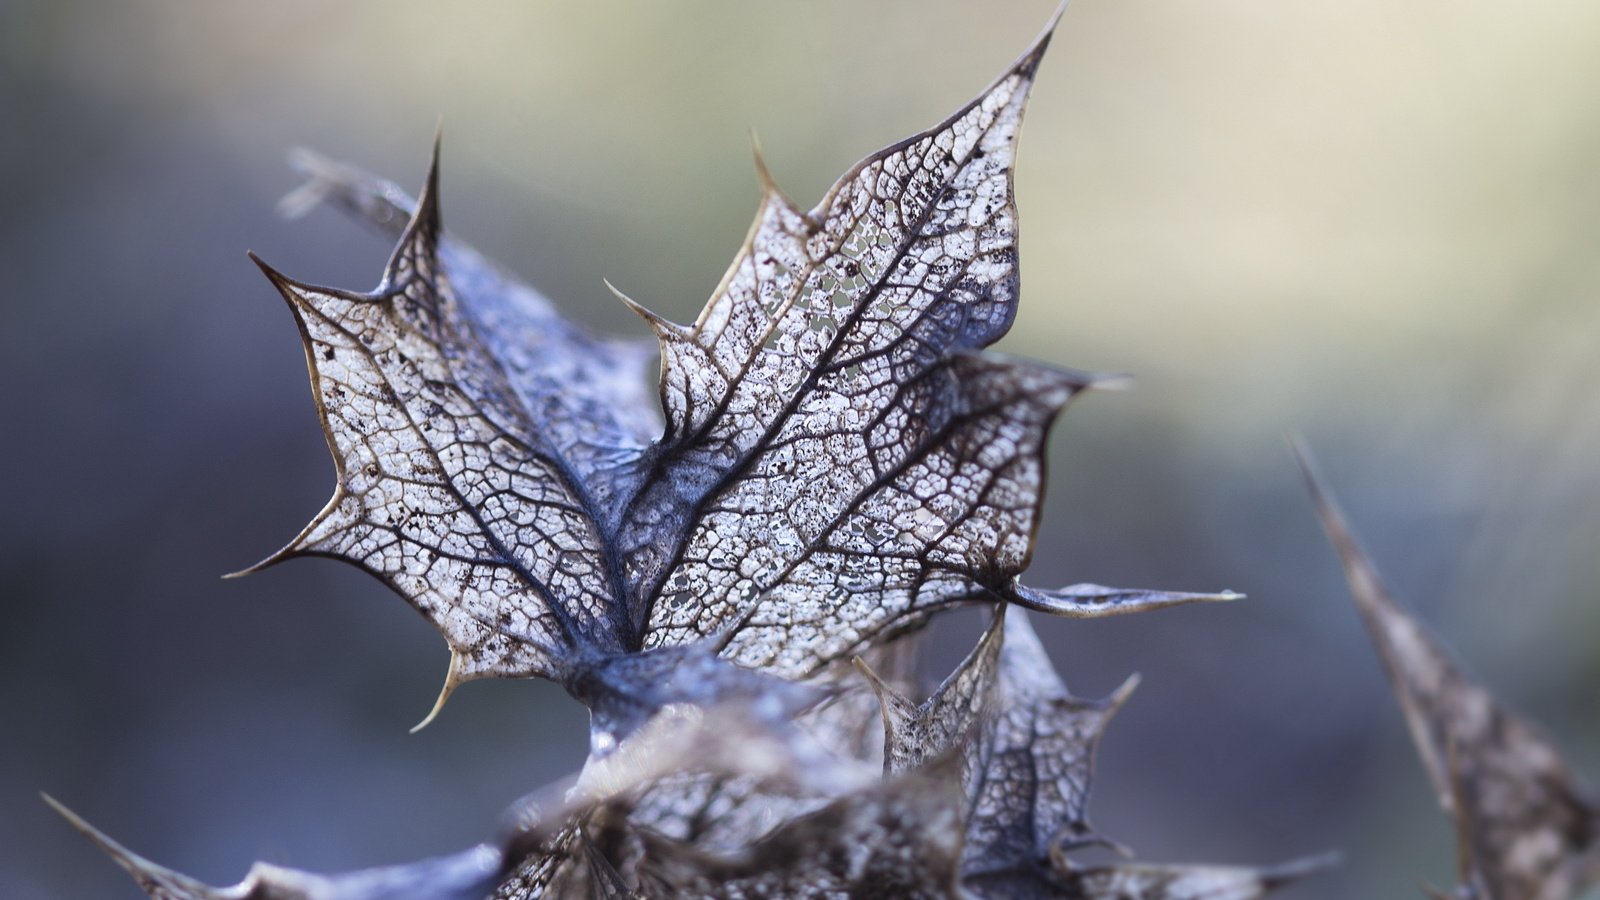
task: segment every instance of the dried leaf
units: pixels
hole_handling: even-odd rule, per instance
[[[1109,900],[1253,900],[1310,875],[1327,869],[1336,862],[1337,856],[1325,855],[1265,868],[1218,866],[1157,865],[1138,863],[1118,863],[1081,867],[1058,863],[1057,871],[1065,896]]]
[[[1137,684],[1136,675],[1105,700],[1091,701],[1072,696],[1062,683],[1022,612],[1007,616],[1003,606],[995,614],[975,649],[924,703],[914,704],[873,677],[882,705],[886,733],[885,764],[887,772],[906,772],[958,747],[963,752],[966,832],[962,872],[971,877],[999,871],[1039,871],[1055,842],[1096,842],[1087,822],[1086,807],[1095,749],[1106,725]]]
[[[1094,702],[1073,696],[1061,681],[1023,612],[1008,612],[1001,606],[973,651],[929,698],[918,705],[882,683],[863,665],[881,700],[886,733],[885,768],[890,774],[914,771],[942,754],[961,753],[965,841],[961,866],[964,888],[981,897],[1066,897],[1093,900],[1255,897],[1327,864],[1325,859],[1272,868],[1157,865],[1127,862],[1084,866],[1069,860],[1070,851],[1096,845],[1122,849],[1097,834],[1088,823],[1087,805],[1096,749],[1107,724],[1139,683],[1134,675],[1109,697]]]
[[[869,680],[880,704],[884,725],[884,770],[891,776],[919,768],[929,760],[964,746],[974,735],[976,726],[995,710],[995,697],[999,688],[998,667],[1005,616],[1003,604],[997,608],[977,646],[936,691],[920,704],[913,704],[906,696],[884,681],[864,659],[857,657],[856,666]]]
[[[709,854],[681,842],[658,839],[647,844],[648,866],[640,872],[647,896],[689,896],[715,898],[958,897],[958,864],[961,841],[957,763],[952,755],[925,768],[847,795],[810,814],[795,818],[738,854]]]
[[[225,888],[214,888],[152,862],[126,849],[46,794],[44,799],[76,828],[127,870],[152,900],[452,900],[477,900],[494,887],[501,870],[501,853],[496,847],[481,845],[453,855],[408,864],[333,875],[321,875],[258,862],[240,884]]]
[[[674,706],[655,717],[620,744],[613,753],[591,757],[578,777],[547,787],[514,803],[507,813],[503,833],[495,840],[456,854],[410,864],[331,875],[314,874],[258,862],[239,886],[216,889],[163,867],[127,850],[48,796],[44,799],[77,829],[113,857],[155,900],[422,900],[426,898],[477,898],[487,896],[522,899],[593,892],[595,896],[624,896],[630,890],[605,856],[596,852],[590,826],[611,813],[627,814],[639,793],[664,778],[684,773],[702,773],[725,779],[741,779],[761,790],[816,796],[875,796],[877,773],[827,753],[813,739],[794,726],[772,726],[742,703],[732,702],[712,707]]]
[[[1098,841],[1087,821],[1087,804],[1096,748],[1107,724],[1138,684],[1138,676],[1132,676],[1106,699],[1088,700],[1073,696],[1061,681],[1025,615],[1008,615],[1004,631],[1005,648],[1000,656],[999,687],[992,723],[974,747],[981,776],[971,800],[964,871],[972,874],[1036,865],[1057,843],[1093,843]]]
[[[705,850],[732,852],[743,848],[783,823],[821,808],[836,795],[826,790],[776,791],[751,776],[694,774],[685,773],[665,778],[652,785],[629,811],[630,823]],[[852,679],[833,685],[833,695],[795,720],[802,732],[839,760],[855,763],[861,771],[881,769],[884,743],[876,696],[866,685]],[[871,650],[871,655],[893,681],[906,679],[913,661],[911,653],[917,634]]]
[[[587,897],[611,900],[635,896],[609,861],[595,846],[586,828],[575,823],[564,828],[537,853],[530,854],[495,886],[488,900],[540,900],[544,898]]]
[[[1439,643],[1393,599],[1347,526],[1340,510],[1321,482],[1308,452],[1299,443],[1292,443],[1324,527],[1339,556],[1354,599],[1403,710],[1411,735],[1441,804],[1457,825],[1461,896],[1483,900],[1506,898],[1553,900],[1576,896],[1585,886],[1600,882],[1600,806],[1582,787],[1557,750],[1537,729],[1497,702],[1459,669]]]
[[[1021,614],[1001,634],[1002,611],[969,663],[921,708],[878,682],[891,723],[884,780],[865,685],[840,681],[838,661],[870,654],[895,682],[884,646],[953,604],[1008,602],[1066,616],[1104,615],[1238,596],[1113,589],[1087,583],[1049,591],[1020,585],[1041,511],[1046,433],[1068,401],[1098,379],[984,351],[1011,326],[1018,295],[1013,167],[1021,113],[1054,25],[980,96],[942,123],[862,160],[806,212],[781,195],[758,160],[765,190],[750,235],[696,322],[677,326],[625,299],[655,329],[656,343],[594,338],[561,318],[546,301],[444,233],[439,212],[439,144],[416,202],[389,183],[307,153],[295,158],[309,182],[285,203],[296,210],[325,198],[399,237],[378,286],[367,294],[309,285],[259,264],[288,302],[303,337],[316,405],[336,467],[335,495],[296,539],[256,568],[304,554],[341,558],[379,577],[439,628],[452,655],[435,714],[457,684],[480,677],[550,677],[591,708],[591,756],[576,781],[514,805],[500,841],[431,863],[326,877],[261,866],[244,885],[219,892],[140,860],[88,830],[150,889],[172,897],[482,895],[508,900],[559,895],[954,896],[963,874],[1023,873],[1053,891],[1046,857],[1092,837],[1083,815],[1095,741],[1132,684],[1103,702],[1068,695]],[[645,389],[644,366],[659,351],[661,415]]]
[[[1011,173],[1024,102],[1049,32],[981,96],[940,125],[869,157],[844,176],[812,211],[802,212],[767,182],[754,227],[720,287],[693,326],[676,326],[642,310],[659,337],[665,432],[650,442],[655,416],[635,386],[643,353],[637,343],[597,341],[561,320],[546,303],[443,234],[439,216],[437,155],[378,288],[365,294],[301,284],[263,265],[299,321],[322,421],[338,468],[335,497],[304,532],[267,563],[307,553],[347,559],[379,576],[438,626],[454,653],[445,695],[459,682],[486,676],[555,678],[596,711],[596,745],[611,743],[658,705],[746,691],[737,675],[705,665],[690,695],[616,676],[620,658],[707,642],[726,659],[782,677],[806,676],[920,623],[932,610],[958,603],[1005,599],[1068,615],[1096,615],[1229,596],[1120,591],[1090,585],[1049,592],[1018,586],[1040,510],[1045,434],[1062,406],[1095,379],[978,351],[1006,331],[1017,309],[1016,222]],[[409,206],[400,190],[348,168],[302,154],[311,182],[292,205],[325,196],[391,230]]]

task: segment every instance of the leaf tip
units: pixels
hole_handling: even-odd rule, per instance
[[[607,279],[602,279],[608,290],[631,311],[647,322],[660,339],[680,339],[685,336],[683,327],[651,310],[631,298]]]
[[[247,251],[247,256],[258,268],[292,307],[296,307],[305,301],[305,294],[311,287],[286,275],[278,270],[252,251]]]
[[[76,830],[122,864],[124,858],[134,857],[131,852],[77,814],[65,805],[46,792],[40,791],[39,797]]]
[[[1381,610],[1397,607],[1370,558],[1355,537],[1342,511],[1320,472],[1315,458],[1302,438],[1291,432],[1286,439],[1307,486],[1317,516],[1341,563],[1352,597],[1364,616],[1376,615]]]
[[[1063,0],[1057,6],[1044,27],[1029,47],[1013,66],[1014,72],[1030,75],[1034,72],[1048,47],[1071,1]]]
[[[75,829],[130,874],[139,885],[152,897],[169,897],[174,899],[215,897],[217,892],[199,882],[157,864],[133,852],[91,824],[47,793],[41,791],[39,797]]]
[[[241,569],[225,573],[221,577],[225,580],[239,579],[263,571],[300,554],[301,550],[301,541],[304,536],[303,532],[302,535],[286,546],[255,563]]]
[[[1271,889],[1284,886],[1292,882],[1336,868],[1343,864],[1343,854],[1335,849],[1297,859],[1264,869],[1261,873],[1261,880],[1264,887]]]
[[[1084,618],[1133,613],[1198,602],[1224,602],[1243,599],[1246,595],[1229,590],[1207,593],[1114,588],[1096,584],[1077,584],[1053,590],[1042,590],[1013,581],[1007,598],[1027,608],[1056,615]]]
[[[756,131],[752,128],[749,134],[751,153],[757,179],[763,194],[764,201],[774,201],[803,217],[813,226],[817,224],[812,216],[799,208],[777,183],[765,159],[763,147]]]
[[[445,682],[432,707],[425,717],[408,731],[409,734],[417,734],[436,719],[442,710],[446,702],[460,684],[464,683],[465,679],[461,675],[461,655],[452,649]]]
[[[870,686],[881,698],[884,692],[888,690],[888,686],[863,657],[858,655],[851,658],[851,664],[860,674],[866,678]]]
[[[256,265],[267,278],[276,285],[291,284],[291,280],[269,264],[252,250],[247,250],[246,255],[249,260]]]
[[[765,160],[762,145],[758,134],[753,127],[749,133],[750,148],[753,163],[758,181],[764,193],[782,195],[782,191],[777,184]]]
[[[1133,389],[1136,385],[1136,378],[1130,373],[1090,373],[1081,373],[1082,381],[1082,389],[1101,391],[1121,391]]]
[[[1136,672],[1129,675],[1120,686],[1115,689],[1103,702],[1108,712],[1114,713],[1123,706],[1142,682],[1142,675]]]
[[[408,232],[424,232],[428,239],[434,239],[441,229],[441,217],[439,205],[440,158],[442,141],[442,117],[436,128],[434,139],[431,146],[429,162],[423,186],[417,202],[412,221],[408,226]]]

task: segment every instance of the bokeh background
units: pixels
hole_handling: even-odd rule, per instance
[[[0,896],[137,897],[136,888],[36,800],[45,789],[142,853],[216,883],[233,883],[256,858],[323,870],[382,864],[454,850],[487,835],[505,801],[580,765],[585,715],[547,683],[477,683],[459,691],[436,724],[410,737],[445,675],[445,647],[424,621],[369,577],[329,561],[298,562],[239,582],[217,579],[281,546],[326,499],[332,479],[292,321],[245,249],[304,279],[364,289],[375,282],[388,246],[330,211],[288,224],[272,208],[295,183],[281,159],[301,143],[414,186],[439,116],[445,121],[444,208],[449,226],[597,328],[642,332],[601,285],[602,276],[674,319],[692,319],[743,236],[758,196],[747,134],[758,131],[777,179],[804,204],[861,155],[941,119],[1004,67],[1051,14],[1050,0],[1003,2],[352,3],[8,0],[0,4],[0,453],[4,453],[0,530]],[[1054,434],[1048,511],[1030,581],[1244,590],[1248,601],[1102,622],[1038,621],[1060,669],[1077,692],[1100,695],[1137,670],[1146,680],[1106,738],[1093,810],[1099,827],[1153,860],[1263,863],[1339,847],[1344,867],[1284,895],[1307,899],[1416,896],[1418,881],[1451,882],[1452,844],[1282,443],[1286,429],[1304,431],[1389,580],[1500,695],[1542,723],[1593,781],[1600,768],[1600,6],[1588,0],[1083,1],[1069,11],[1035,88],[1018,172],[1025,293],[1006,351],[1075,367],[1136,373],[1138,390],[1082,398]],[[976,638],[980,617],[967,611],[939,624],[938,675]]]

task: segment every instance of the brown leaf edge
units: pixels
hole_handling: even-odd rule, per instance
[[[1467,900],[1557,900],[1574,896],[1600,882],[1600,803],[1582,787],[1556,748],[1537,728],[1494,699],[1487,690],[1464,674],[1440,643],[1394,599],[1348,526],[1303,440],[1291,434],[1288,443],[1306,481],[1321,524],[1340,559],[1353,598],[1399,702],[1418,753],[1442,807],[1454,822],[1458,849],[1458,897]]]

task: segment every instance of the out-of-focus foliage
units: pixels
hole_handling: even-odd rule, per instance
[[[1341,561],[1354,601],[1399,701],[1416,748],[1441,807],[1452,819],[1457,845],[1458,883],[1452,896],[1462,900],[1525,897],[1534,900],[1564,900],[1600,883],[1600,800],[1584,786],[1557,749],[1535,727],[1498,702],[1464,673],[1432,636],[1394,600],[1356,540],[1337,505],[1317,475],[1307,450],[1296,444],[1295,451],[1310,486],[1319,517]]]

